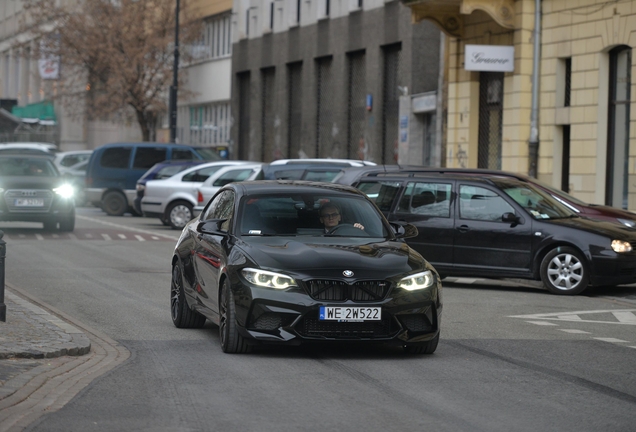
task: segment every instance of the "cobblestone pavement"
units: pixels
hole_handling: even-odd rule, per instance
[[[5,290],[5,302],[7,309],[6,322],[0,321],[0,359],[19,358],[31,358],[35,359],[50,358],[68,355],[73,356],[87,354],[90,350],[91,344],[89,338],[80,330],[16,294]],[[3,370],[0,365],[0,376]]]
[[[62,313],[41,303],[16,287],[7,286],[5,290],[5,303],[7,310],[6,322],[0,322],[0,432],[20,431],[43,415],[61,408],[83,388],[100,376],[125,361],[130,355],[127,349],[100,332],[86,327]]]

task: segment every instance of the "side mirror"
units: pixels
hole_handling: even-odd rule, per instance
[[[410,238],[418,236],[418,231],[416,227],[412,224],[403,222],[402,223],[392,222],[390,224],[394,230],[397,238]]]
[[[209,219],[211,220],[201,221],[197,226],[197,232],[204,234],[221,235],[225,234],[225,231],[222,231],[221,226],[228,219]]]
[[[502,221],[505,222],[513,224],[515,224],[519,223],[519,217],[514,214],[515,213],[509,212],[507,212],[502,215]]]

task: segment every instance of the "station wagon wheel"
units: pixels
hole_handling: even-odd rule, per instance
[[[570,247],[559,247],[549,252],[544,258],[541,264],[540,272],[543,283],[548,290],[552,293],[560,295],[576,295],[581,293],[587,288],[588,282],[588,273],[585,259],[579,251]]]
[[[171,313],[173,324],[178,328],[200,328],[204,325],[206,318],[198,312],[194,311],[188,306],[183,288],[183,280],[181,267],[178,262],[173,265],[172,271],[171,290]]]
[[[240,335],[237,328],[234,300],[233,295],[228,280],[225,278],[221,291],[220,307],[219,313],[220,317],[219,324],[219,331],[221,346],[222,350],[226,353],[244,353],[249,352],[250,346],[246,343],[244,338]]]
[[[193,208],[192,204],[185,201],[176,201],[170,204],[166,212],[166,219],[171,227],[174,229],[183,229],[188,222],[193,218],[192,208]]]

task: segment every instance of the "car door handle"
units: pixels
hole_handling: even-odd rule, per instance
[[[462,225],[457,228],[458,230],[459,231],[463,233],[470,231],[470,228],[466,225]]]

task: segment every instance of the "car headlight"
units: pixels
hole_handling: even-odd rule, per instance
[[[618,222],[632,228],[636,227],[636,221],[627,219],[617,218]]]
[[[285,289],[297,285],[294,279],[283,274],[258,269],[246,268],[242,270],[243,276],[251,283],[258,286],[276,289]]]
[[[632,252],[632,247],[630,243],[625,241],[617,240],[613,240],[611,244],[611,247],[615,252],[620,253]]]
[[[405,289],[409,291],[413,291],[427,288],[433,285],[434,281],[433,275],[431,271],[427,271],[419,273],[403,278],[398,283],[398,287]]]
[[[74,189],[72,185],[68,184],[64,184],[52,190],[63,198],[71,198],[74,194]]]

